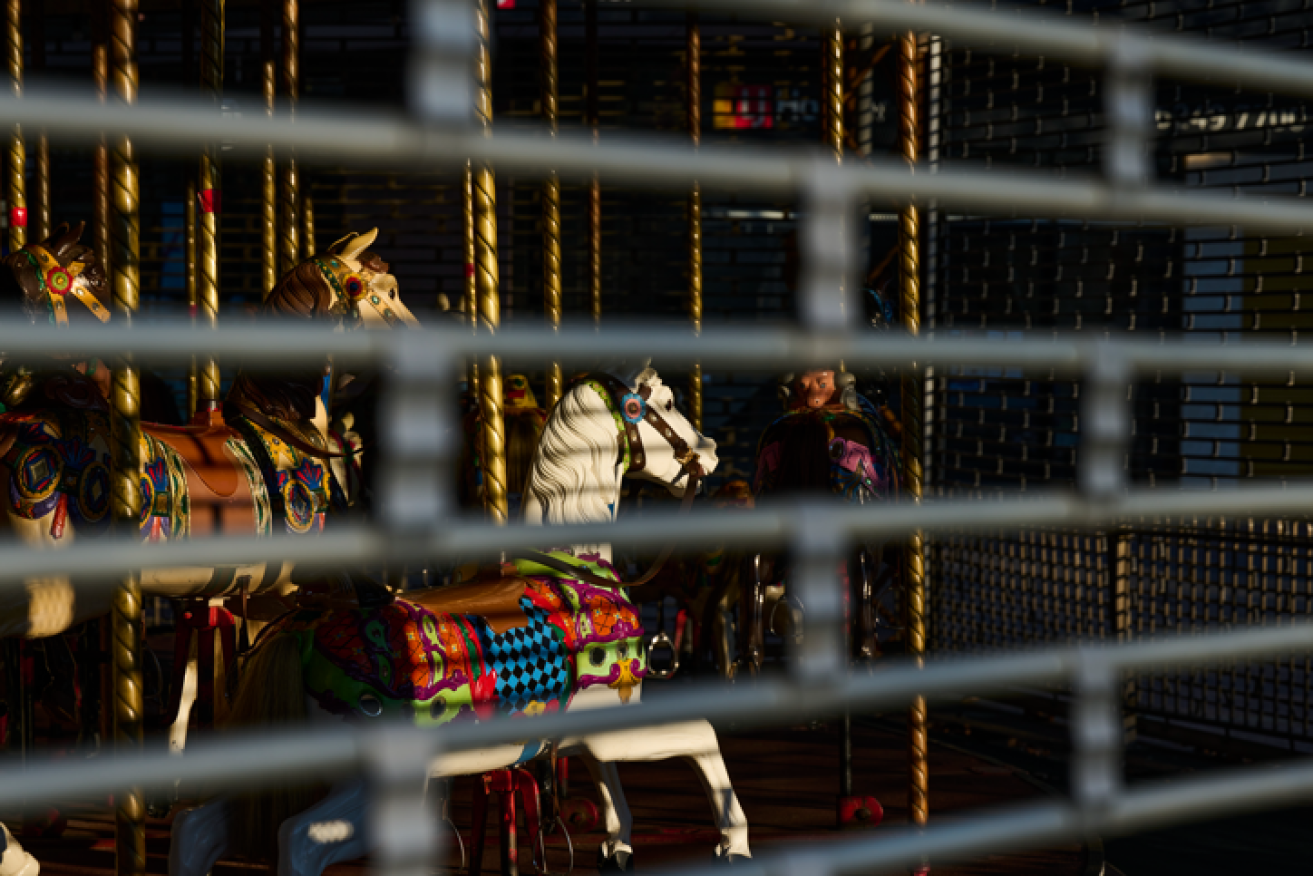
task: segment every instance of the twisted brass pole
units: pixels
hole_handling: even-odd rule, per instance
[[[93,151],[92,221],[93,231],[92,246],[97,257],[108,277],[112,271],[110,237],[109,150],[103,134]],[[107,9],[104,0],[92,0],[92,30],[93,34],[91,54],[93,82],[96,93],[101,102],[106,101],[108,93],[108,32]]]
[[[303,259],[308,259],[316,254],[315,229],[315,223],[312,198],[307,192],[302,199],[302,229],[301,238]]]
[[[586,233],[587,241],[589,305],[590,313],[595,323],[600,324],[602,312],[601,237],[601,191],[599,178],[595,173],[588,188]],[[585,98],[585,122],[592,127],[594,143],[599,137],[599,96],[598,19],[597,0],[585,0],[586,73]]]
[[[695,182],[689,195],[688,208],[688,310],[694,332],[699,334],[702,326],[703,301],[702,198],[699,184]],[[687,122],[691,139],[695,148],[700,145],[701,120],[700,62],[701,44],[698,20],[695,14],[690,16],[686,34],[687,92]],[[689,377],[689,421],[700,432],[703,427],[703,393],[702,370],[700,363],[693,363]]]
[[[281,213],[279,274],[284,274],[293,269],[299,262],[300,245],[299,240],[299,181],[295,153],[289,151],[284,161],[280,193]],[[298,0],[283,0],[282,15],[282,73],[283,89],[287,102],[289,117],[294,116],[299,94],[299,9]]]
[[[219,213],[221,206],[221,190],[218,146],[210,144],[201,155],[198,182],[200,205],[197,245],[197,314],[202,327],[217,328],[219,301]],[[224,0],[204,0],[201,6],[201,33],[200,74],[202,93],[217,105],[222,95],[224,40]],[[198,405],[204,409],[214,409],[218,404],[220,388],[219,364],[211,357],[201,357],[198,363]]]
[[[50,186],[51,170],[49,144],[46,133],[43,129],[38,131],[36,136],[35,201],[34,215],[30,217],[32,232],[36,241],[44,240],[49,236],[51,228],[51,193]],[[31,64],[33,70],[42,71],[46,68],[45,42],[45,0],[36,0],[30,12]]]
[[[15,125],[11,134],[7,170],[7,194],[10,211],[10,226],[9,233],[10,251],[16,251],[26,243],[27,234],[26,188],[25,183],[26,161],[25,143],[20,126]],[[22,0],[7,0],[7,66],[14,97],[22,97],[24,67],[22,30],[21,26]]]
[[[115,748],[124,753],[141,749],[143,726],[142,658],[142,598],[139,573],[125,575],[114,595],[111,617]],[[116,363],[113,371],[111,425],[112,509],[116,528],[123,539],[137,535],[141,505],[140,394],[138,371],[127,354]],[[114,139],[111,196],[113,209],[111,237],[113,252],[112,300],[117,322],[130,327],[139,299],[139,186],[132,142],[124,135]],[[109,48],[114,98],[124,106],[136,103],[138,79],[134,36],[138,13],[137,0],[112,0]],[[145,873],[144,800],[141,788],[129,788],[116,795],[116,873],[120,876],[141,876]]]
[[[548,323],[554,329],[559,327],[562,317],[561,238],[560,211],[560,185],[558,177],[553,172],[544,181],[542,189],[544,308]],[[557,0],[540,0],[541,100],[543,120],[554,137],[558,126],[558,67]],[[563,375],[559,362],[550,362],[547,367],[546,384],[546,407],[549,411],[560,399],[563,389]]]
[[[274,149],[269,145],[261,161],[262,179],[261,202],[261,240],[262,254],[261,295],[267,297],[277,283],[278,277],[277,200],[276,163]],[[274,5],[267,2],[261,6],[261,44],[262,90],[266,114],[272,118],[275,108],[277,68],[276,63]]]
[[[487,356],[480,363],[479,397],[483,426],[483,466],[485,506],[490,517],[496,524],[505,524],[509,517],[505,449],[504,405],[501,369],[499,357]],[[485,164],[475,164],[473,168],[473,193],[475,252],[475,278],[479,315],[494,331],[500,322],[499,280],[494,176],[491,167]],[[490,38],[490,24],[487,0],[476,4],[479,45],[476,67],[477,75],[476,116],[485,133],[491,133],[492,117]]]
[[[463,212],[463,246],[465,270],[462,308],[472,331],[478,331],[478,304],[475,266],[476,252],[473,170],[472,163],[466,162],[462,182]],[[471,405],[478,404],[478,365],[476,360],[469,363],[468,384],[468,396]],[[480,460],[485,456],[481,431],[476,439]]]
[[[197,248],[197,194],[195,180],[189,178],[186,183],[186,199],[184,211],[185,288],[190,321],[194,326],[197,310],[197,274],[196,270]],[[199,379],[196,358],[193,355],[187,379],[187,415],[189,420],[195,415],[199,404]]]
[[[834,152],[841,160],[844,142],[844,84],[845,80],[843,35],[841,26],[836,22],[835,27],[824,30],[824,53],[823,76],[825,84],[825,92],[823,108],[825,127],[825,142]]]
[[[904,489],[911,501],[920,502],[923,490],[922,459],[922,384],[919,367],[905,370],[902,387],[902,449]],[[907,33],[899,38],[898,87],[901,155],[913,170],[918,158],[920,140],[918,54],[915,34]],[[904,327],[912,336],[920,333],[919,303],[920,233],[918,208],[909,202],[899,213],[901,315]],[[909,539],[905,554],[905,614],[907,653],[919,661],[923,659],[926,641],[924,540],[922,532],[916,531]],[[914,824],[925,824],[928,818],[928,749],[926,701],[917,696],[909,712],[909,807]]]

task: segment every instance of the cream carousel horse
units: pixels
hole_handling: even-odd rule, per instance
[[[396,599],[356,583],[357,603],[308,602],[267,629],[241,679],[233,716],[254,726],[345,721],[361,726],[391,718],[426,726],[623,705],[637,701],[646,669],[641,623],[610,563],[609,545],[578,545],[516,560],[459,585]],[[699,474],[716,466],[715,443],[703,437],[674,408],[672,393],[651,368],[626,379],[596,374],[574,384],[551,413],[526,487],[525,514],[531,524],[612,520],[625,474],[647,478],[682,494]],[[276,852],[280,876],[318,876],[327,865],[363,856],[370,848],[365,782],[353,779],[326,790],[290,789],[253,799],[222,797],[174,818],[170,876],[204,876],[223,854],[234,851]],[[629,871],[631,820],[614,763],[684,757],[699,772],[722,835],[715,854],[725,860],[749,856],[746,819],[733,792],[711,725],[698,721],[640,731],[584,734],[559,740],[558,753],[582,758],[600,785],[607,837],[599,851],[599,866],[608,871]],[[432,777],[477,774],[516,765],[551,751],[550,740],[529,738],[529,742],[443,756],[429,767]],[[326,837],[321,826],[330,822],[339,828]]]
[[[142,423],[140,537],[150,543],[219,534],[267,536],[279,529],[298,534],[321,530],[330,506],[347,504],[327,430],[321,395],[324,365],[292,375],[239,374],[222,410],[204,410],[185,428]],[[0,422],[0,475],[9,491],[2,524],[28,546],[55,549],[109,532],[109,371],[98,361],[71,363],[53,356],[33,370],[11,368],[5,375]],[[385,263],[367,249],[377,231],[352,235],[288,272],[267,298],[262,313],[277,318],[365,327],[415,324]],[[91,251],[76,243],[81,225],[7,256],[0,272],[0,303],[33,324],[109,320],[108,293]],[[0,601],[0,636],[50,636],[109,610],[110,592],[61,577],[28,581],[27,594]],[[143,572],[143,592],[156,596],[192,597],[287,590],[291,566],[235,565],[210,568],[155,569]]]

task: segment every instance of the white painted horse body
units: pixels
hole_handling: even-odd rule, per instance
[[[611,407],[597,390],[581,383],[565,395],[547,422],[526,490],[526,518],[533,523],[565,523],[613,519],[628,455],[624,434]],[[614,763],[621,761],[648,761],[682,757],[692,764],[702,780],[722,835],[715,854],[726,859],[749,856],[746,819],[732,789],[713,729],[705,720],[642,730],[579,735],[560,740],[559,753],[579,757],[599,784],[607,836],[599,855],[607,869],[629,869],[631,818]],[[279,830],[279,876],[317,876],[330,864],[358,857],[369,850],[366,819],[368,800],[362,780],[338,784],[325,799],[282,823]],[[235,807],[226,797],[176,817],[170,859],[170,876],[204,876],[223,853],[234,847]],[[549,740],[538,740],[536,745],[517,744],[440,756],[429,770],[433,777],[477,774],[518,764],[548,750]],[[629,384],[632,391],[647,386],[647,403],[658,406],[670,427],[698,454],[706,471],[715,467],[715,443],[702,437],[674,410],[672,393],[649,368]],[[685,470],[670,444],[647,423],[639,425],[647,448],[643,476],[681,492]],[[575,710],[619,706],[636,695],[640,682],[623,690],[601,685],[576,690],[568,706]],[[339,721],[308,698],[309,713],[319,722]],[[609,558],[609,545],[574,546],[575,555],[598,553]],[[329,822],[346,826],[331,840],[324,839],[321,826]]]

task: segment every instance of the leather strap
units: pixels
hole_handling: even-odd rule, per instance
[[[258,410],[242,403],[229,400],[224,402],[224,418],[228,419],[237,416],[245,417],[301,452],[309,456],[320,459],[336,459],[349,458],[364,452],[364,447],[345,453],[334,452],[319,448],[302,439]]]
[[[683,516],[690,510],[701,480],[704,474],[696,454],[691,451],[686,441],[678,435],[649,403],[651,391],[647,384],[640,384],[637,394],[642,400],[644,409],[641,418],[649,423],[671,446],[684,471],[688,473],[688,480],[678,513]],[[610,395],[614,407],[619,410],[624,421],[624,435],[629,444],[630,463],[626,473],[641,471],[646,463],[638,423],[627,416],[624,401],[627,396],[634,394],[623,382],[610,374],[586,374],[573,382],[572,386],[589,380],[602,385]],[[596,586],[611,587],[621,584],[625,586],[640,586],[649,582],[661,571],[673,552],[673,543],[664,549],[650,568],[641,576],[633,581],[619,582],[602,577],[541,552],[528,551],[518,557],[545,566]]]

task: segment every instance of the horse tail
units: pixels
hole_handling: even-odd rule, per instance
[[[304,724],[308,717],[303,683],[301,646],[298,637],[282,631],[259,646],[250,658],[242,672],[227,724],[229,728],[252,729],[277,728]],[[234,799],[238,832],[235,838],[247,855],[277,858],[279,828],[286,819],[306,809],[315,802],[322,789],[306,784],[286,784],[271,787],[259,793],[239,796]]]

